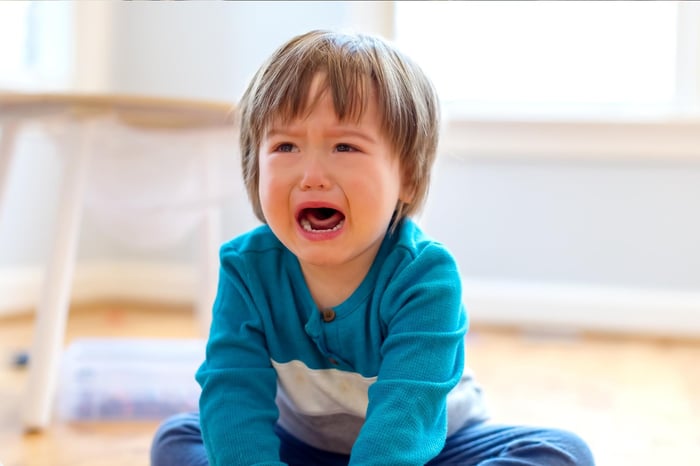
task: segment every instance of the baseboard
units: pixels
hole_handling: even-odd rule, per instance
[[[465,300],[472,322],[546,329],[585,330],[666,336],[700,337],[700,292],[687,292],[668,290],[652,290],[568,284],[532,283],[517,281],[477,280],[465,276],[463,287]],[[103,263],[99,264],[78,264],[73,285],[72,303],[105,299],[118,299],[179,304],[195,303],[197,286],[195,268],[187,264],[149,263]],[[36,307],[42,284],[43,273],[39,267],[0,268],[0,316],[32,312]]]
[[[536,329],[584,330],[658,336],[672,336],[696,338],[700,337],[700,292],[693,292],[669,290],[656,290],[577,284],[531,283],[526,282],[473,280],[468,278],[463,281],[465,301],[472,322],[502,325],[514,325]]]

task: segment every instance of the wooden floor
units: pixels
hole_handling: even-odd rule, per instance
[[[496,421],[554,426],[575,430],[591,444],[599,466],[633,466],[700,465],[700,342],[649,340],[616,337],[536,335],[504,330],[474,327],[469,337],[468,360],[485,389]],[[20,402],[27,371],[11,366],[10,361],[16,352],[26,348],[31,340],[31,317],[0,319],[0,427],[0,464],[7,466],[147,466],[149,446],[157,421],[70,423],[55,421],[44,433],[24,434],[20,426]],[[66,341],[85,336],[186,338],[199,336],[191,310],[109,303],[72,309]]]

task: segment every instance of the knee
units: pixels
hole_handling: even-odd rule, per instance
[[[153,443],[154,447],[160,447],[168,445],[172,443],[201,437],[198,416],[188,413],[183,413],[172,416],[163,421],[158,428],[154,436]]]
[[[579,466],[594,466],[595,463],[593,455],[587,443],[578,435],[572,432],[564,430],[557,430],[553,433],[559,439],[559,443],[566,448],[566,450],[572,457],[572,464]]]
[[[595,464],[592,452],[587,444],[581,437],[574,433],[569,431],[558,429],[547,429],[540,432],[536,435],[527,439],[522,439],[510,444],[508,449],[512,451],[518,450],[522,453],[529,450],[530,453],[526,453],[525,456],[529,456],[556,459],[556,463],[551,464],[565,464],[568,466],[594,466]]]
[[[151,466],[182,464],[174,459],[186,457],[201,456],[196,454],[193,450],[204,450],[198,416],[195,414],[188,413],[175,415],[162,422],[154,434],[150,452]]]

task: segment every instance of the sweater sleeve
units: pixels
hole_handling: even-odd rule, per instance
[[[443,449],[447,433],[447,395],[460,379],[464,365],[464,338],[466,330],[466,316],[461,301],[461,284],[455,260],[440,246],[434,245],[423,250],[393,279],[383,299],[382,314],[388,331],[381,348],[382,360],[377,380],[369,389],[369,401],[365,421],[351,454],[351,465],[424,465]]]
[[[222,264],[217,295],[213,308],[212,324],[206,351],[206,358],[195,376],[202,389],[199,403],[202,434],[210,465],[279,465],[279,441],[273,429],[279,413],[275,404],[276,386],[276,374],[271,364],[265,338],[262,320],[256,310],[250,291],[245,285],[243,265]]]

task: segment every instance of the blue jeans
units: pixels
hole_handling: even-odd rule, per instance
[[[443,451],[427,464],[431,466],[446,465],[495,466],[594,466],[594,460],[590,449],[579,437],[569,431],[518,426],[491,425],[485,422],[465,427],[448,437]],[[155,435],[151,452],[151,466],[209,466],[201,435],[198,413],[175,415],[162,423]],[[281,441],[280,454],[281,460],[291,466],[347,466],[350,456],[320,450],[304,443],[277,426],[276,432]]]

